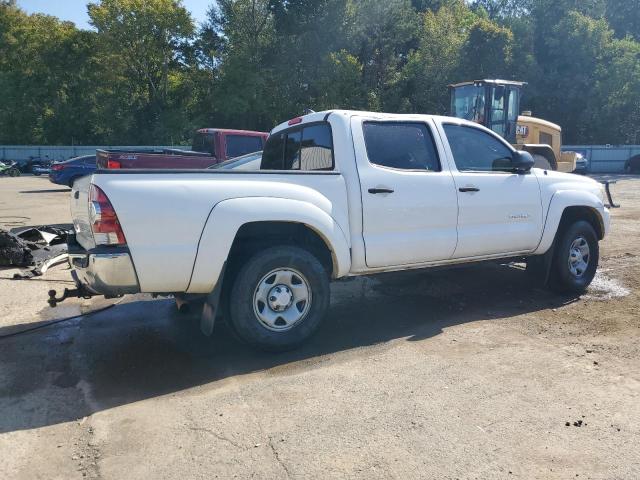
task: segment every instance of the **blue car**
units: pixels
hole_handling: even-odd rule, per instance
[[[88,155],[74,158],[61,162],[52,164],[49,174],[49,180],[53,183],[72,187],[76,179],[87,175],[91,175],[97,169],[96,164],[96,155]]]

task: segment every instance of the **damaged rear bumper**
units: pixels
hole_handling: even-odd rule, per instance
[[[134,266],[129,252],[126,247],[97,247],[88,251],[83,249],[80,245],[74,242],[69,243],[69,263],[72,269],[72,275],[79,289],[84,289],[94,294],[110,296],[120,296],[126,294],[139,293],[140,289]]]

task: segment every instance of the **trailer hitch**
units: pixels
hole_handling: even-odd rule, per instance
[[[79,288],[71,289],[65,288],[63,293],[61,297],[57,297],[57,293],[56,290],[49,290],[48,295],[49,296],[48,303],[52,308],[56,307],[58,303],[63,302],[65,299],[74,297],[88,299],[95,295],[93,295],[83,287],[77,287]]]
[[[611,181],[607,180],[603,182],[600,183],[604,183],[605,189],[609,203],[607,206],[609,208],[620,208],[620,205],[614,203],[610,189],[610,184],[614,184],[618,182],[616,181]]]

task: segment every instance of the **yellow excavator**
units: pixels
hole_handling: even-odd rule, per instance
[[[449,85],[452,116],[477,122],[499,134],[517,149],[529,152],[534,157],[536,167],[572,173],[575,169],[577,156],[576,152],[561,152],[561,127],[551,122],[534,117],[527,111],[520,113],[520,101],[522,89],[526,83],[517,81],[483,79]]]

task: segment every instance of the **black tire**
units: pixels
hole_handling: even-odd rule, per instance
[[[266,249],[255,254],[246,262],[234,277],[228,300],[229,323],[235,334],[243,341],[259,349],[275,352],[290,350],[298,346],[314,334],[327,312],[330,298],[329,278],[325,269],[315,256],[303,249],[292,246],[279,246]],[[276,284],[274,271],[295,272],[292,282],[301,281],[310,299],[308,305],[305,300],[298,303],[291,297],[289,307],[275,306],[286,309],[283,314],[291,309],[293,316],[302,315],[300,319],[287,325],[283,318],[278,317],[274,325],[269,326],[258,316],[266,313],[277,316],[277,310],[271,309],[269,305],[259,301],[261,286],[272,286],[270,292],[281,284]],[[286,324],[283,326],[277,326],[278,321]],[[276,298],[269,293],[269,299]],[[273,330],[279,328],[287,330]]]
[[[69,188],[73,188],[74,183],[79,177],[76,176],[71,178],[68,183]]]
[[[640,173],[640,156],[635,156],[627,160],[625,167],[625,172],[631,174],[635,174]]]
[[[579,220],[567,225],[559,231],[556,241],[549,279],[549,287],[557,292],[568,293],[582,293],[589,286],[595,275],[599,259],[599,247],[597,235],[591,224],[586,221]],[[572,247],[581,245],[580,239],[584,240],[588,248],[588,258],[586,262],[586,268],[573,267],[573,272],[571,265],[571,255]],[[580,258],[585,259],[577,247],[575,258],[578,263]]]

